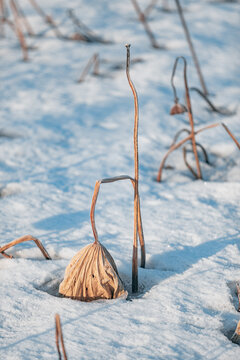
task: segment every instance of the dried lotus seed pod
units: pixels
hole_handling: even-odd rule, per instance
[[[118,274],[116,265],[112,257],[105,247],[97,241],[92,244],[88,245],[79,251],[72,259],[66,269],[64,279],[60,285],[59,292],[64,296],[84,301],[90,301],[100,299],[114,299],[128,293],[124,291],[123,284]]]

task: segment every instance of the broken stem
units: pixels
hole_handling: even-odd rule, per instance
[[[96,53],[90,58],[87,64],[83,70],[81,75],[77,81],[79,83],[84,81],[87,75],[90,70],[92,65],[93,65],[93,74],[95,75],[99,75],[99,55]]]
[[[62,38],[64,38],[63,34],[59,31],[58,27],[53,19],[50,15],[46,15],[35,0],[29,0],[32,5],[38,13],[38,14],[44,18],[45,22],[51,25],[57,37]]]
[[[139,20],[142,23],[147,34],[150,39],[151,43],[153,47],[159,49],[164,47],[160,46],[159,46],[148,24],[146,18],[144,14],[141,10],[138,3],[137,4],[137,0],[131,0],[137,14],[138,14]]]
[[[5,256],[7,256],[13,258],[13,256],[10,256],[5,253],[4,255],[3,252],[11,247],[23,242],[30,241],[34,241],[39,248],[42,253],[47,260],[51,260],[51,258],[47,251],[42,244],[38,239],[30,235],[25,235],[27,236],[23,236],[1,247],[0,248],[0,253]]]
[[[203,94],[208,95],[208,93],[203,76],[201,70],[199,62],[191,39],[190,33],[187,26],[179,0],[175,0],[177,8],[185,34],[194,62],[196,67],[199,78],[203,90]]]
[[[55,329],[56,345],[59,357],[59,360],[61,360],[61,356],[60,345],[59,343],[61,342],[62,349],[63,353],[64,360],[67,360],[67,355],[65,349],[63,337],[62,331],[60,318],[59,314],[56,314],[55,317]]]

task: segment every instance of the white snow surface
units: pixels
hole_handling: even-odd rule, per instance
[[[58,39],[41,18],[27,0],[20,2],[35,33],[45,33],[42,37],[26,37],[26,42],[36,48],[29,52],[29,62],[23,62],[21,50],[14,33],[5,26],[5,37],[0,39],[1,88],[0,107],[0,216],[1,220],[0,241],[1,246],[23,235],[30,234],[40,239],[52,257],[52,261],[46,261],[33,242],[23,243],[8,251],[15,259],[0,258],[0,359],[57,359],[54,317],[56,313],[60,314],[68,359],[182,359],[238,359],[240,354],[240,347],[229,340],[240,318],[234,284],[240,280],[239,220],[240,216],[240,160],[238,148],[222,127],[211,129],[198,135],[197,139],[208,151],[210,166],[200,159],[204,180],[195,180],[184,164],[181,148],[172,153],[167,161],[174,169],[163,169],[163,183],[155,182],[160,163],[178,129],[189,127],[187,115],[169,116],[169,110],[174,102],[170,82],[172,69],[176,56],[186,56],[189,85],[199,87],[199,80],[176,12],[163,12],[161,0],[150,14],[149,24],[159,43],[166,46],[167,50],[157,50],[152,47],[130,1],[63,0],[37,1],[46,13],[52,15],[65,34],[72,34],[75,30],[65,11],[70,7],[90,29],[113,43],[107,44],[81,42]],[[87,303],[59,297],[57,290],[67,265],[76,252],[93,241],[89,215],[95,180],[125,174],[134,176],[133,137],[134,108],[133,97],[125,75],[126,43],[131,43],[131,59],[141,58],[142,62],[131,65],[131,77],[138,92],[140,117],[139,122],[140,196],[147,256],[145,269],[139,267],[139,293],[131,294],[131,270],[133,231],[133,190],[128,181],[102,185],[96,208],[96,224],[101,242],[112,254],[129,295],[127,299],[91,302]],[[182,3],[208,89],[215,104],[236,111],[233,116],[224,116],[208,111],[205,102],[194,92],[191,97],[196,129],[218,122],[224,122],[239,140],[240,136],[239,115],[239,2],[199,1],[186,0]],[[100,76],[87,75],[85,82],[76,83],[88,59],[96,52],[100,58]],[[180,99],[184,103],[182,64],[178,65],[176,81]],[[150,2],[143,0],[138,2],[143,10]],[[195,167],[192,155],[188,152],[189,162]],[[114,65],[123,64],[123,69],[114,70]],[[170,8],[175,9],[175,1],[168,1]]]

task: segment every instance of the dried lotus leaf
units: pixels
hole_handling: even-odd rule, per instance
[[[84,301],[90,301],[100,299],[115,299],[127,293],[124,290],[123,284],[119,276],[116,265],[112,257],[105,247],[98,242],[94,242],[93,244],[88,245],[79,251],[72,259],[66,269],[64,279],[60,285],[58,292],[67,297]]]

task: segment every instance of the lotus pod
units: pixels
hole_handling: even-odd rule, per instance
[[[66,269],[64,279],[60,285],[59,290],[60,293],[67,297],[84,301],[90,301],[100,299],[114,299],[119,297],[125,293],[123,285],[118,273],[116,265],[112,257],[105,247],[99,242],[95,242],[92,244],[88,245],[79,251],[72,259]]]
[[[237,344],[240,345],[240,320],[237,325],[236,329],[231,339],[232,342]]]
[[[175,103],[171,109],[170,111],[170,115],[183,114],[181,113],[187,112],[187,110],[185,106],[181,104],[177,103]]]

